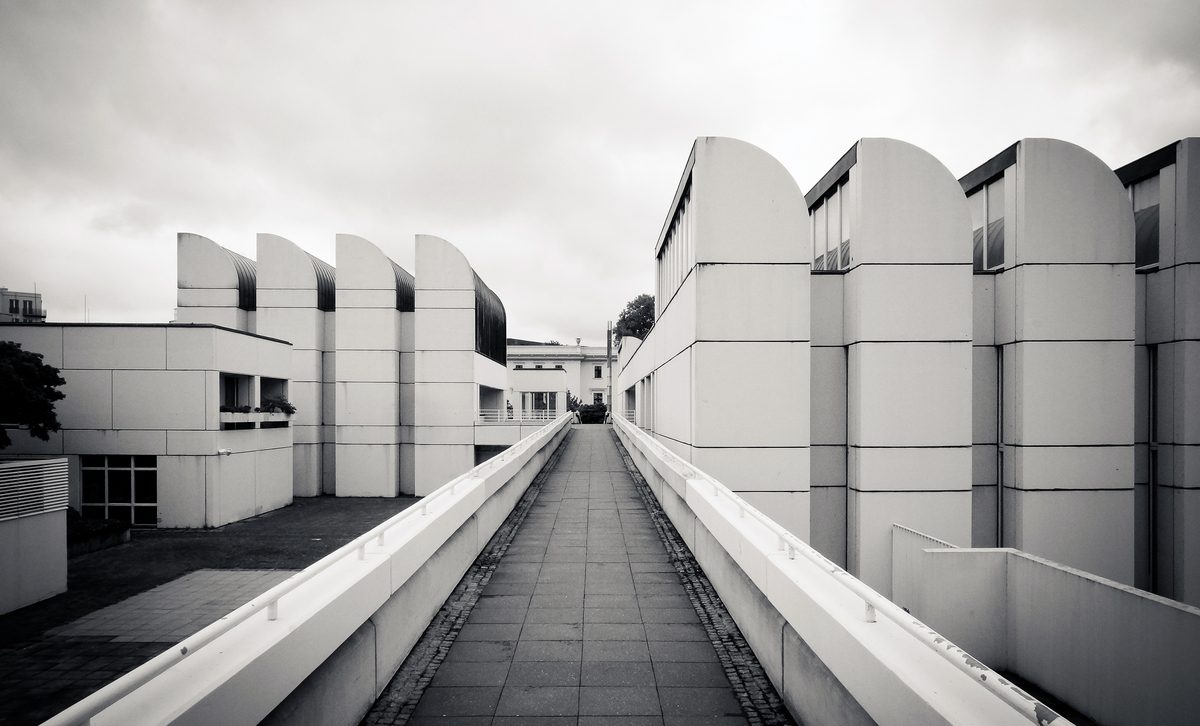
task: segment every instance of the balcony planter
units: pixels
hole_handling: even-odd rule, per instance
[[[258,421],[260,414],[255,413],[225,412],[219,412],[219,421],[222,423],[246,423]]]

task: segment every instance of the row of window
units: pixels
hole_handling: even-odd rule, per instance
[[[603,366],[597,365],[593,367],[593,379],[603,379]],[[525,368],[524,364],[514,364],[514,370],[524,370]],[[554,364],[553,369],[555,370],[559,370],[563,369],[563,364]],[[544,368],[543,364],[534,364],[534,369],[542,369]]]
[[[831,271],[848,269],[850,265],[851,214],[853,206],[851,186],[848,175],[837,184],[832,193],[825,196],[822,203],[814,209],[810,217],[813,246],[813,271]]]
[[[693,217],[690,198],[691,184],[690,180],[686,183],[657,257],[657,299],[667,301],[680,285],[695,262],[695,255],[693,233]]]

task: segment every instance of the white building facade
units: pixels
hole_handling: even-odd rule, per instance
[[[753,147],[724,139],[699,139],[655,248],[658,294],[655,326],[644,341],[626,338],[618,355],[615,409],[884,594],[892,589],[893,523],[962,547],[1012,547],[1066,565],[1193,603],[1200,601],[1200,528],[1192,501],[1200,415],[1200,336],[1190,323],[1200,319],[1199,247],[1193,219],[1200,219],[1196,140],[1182,141],[1115,172],[1085,149],[1052,139],[1022,139],[958,181],[931,154],[889,138],[859,140],[802,199],[778,162]],[[711,254],[709,244],[732,239],[731,255]]]

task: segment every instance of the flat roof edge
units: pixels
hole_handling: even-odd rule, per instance
[[[4,321],[0,321],[0,327],[18,327],[22,328],[41,327],[73,327],[120,328],[208,328],[215,329],[288,345],[292,345],[291,341],[284,340],[211,323],[123,323],[101,322],[94,323],[68,322],[22,323]]]

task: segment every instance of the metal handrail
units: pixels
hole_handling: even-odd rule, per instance
[[[179,643],[69,707],[45,722],[42,726],[64,726],[89,723],[93,717],[184,659],[265,609],[268,620],[275,621],[278,616],[278,601],[335,564],[350,557],[365,561],[366,548],[374,539],[377,547],[385,546],[387,532],[410,519],[430,516],[439,500],[457,493],[457,486],[466,480],[479,479],[522,454],[549,434],[560,421],[555,420],[493,458],[456,477],[424,497],[419,504],[411,506],[275,586]]]
[[[739,507],[739,515],[748,514],[778,537],[778,550],[787,554],[789,560],[794,560],[797,552],[815,565],[831,574],[836,581],[864,602],[862,618],[867,623],[876,622],[876,614],[883,615],[944,659],[982,685],[1035,724],[1052,722],[1061,726],[1071,726],[1071,722],[1040,702],[909,613],[839,566],[760,511],[713,477],[697,469],[643,432],[623,417],[617,416],[618,421],[626,427],[632,435],[640,436],[691,476],[684,477],[690,481],[709,484],[712,498],[725,497]]]
[[[519,410],[509,411],[505,409],[480,409],[477,413],[477,421],[484,423],[510,423],[547,422],[555,420],[565,412],[556,409],[542,410]]]

